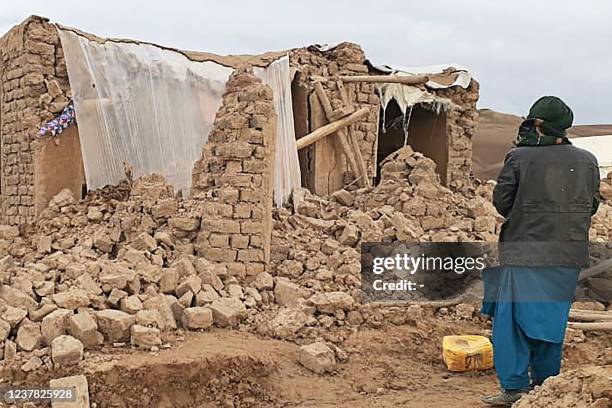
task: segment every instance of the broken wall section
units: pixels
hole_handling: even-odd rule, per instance
[[[33,16],[20,25],[15,27],[0,39],[1,62],[0,67],[0,157],[1,167],[0,184],[2,206],[1,223],[13,225],[34,223],[36,215],[35,201],[37,172],[36,164],[39,147],[37,139],[38,128],[42,123],[53,118],[60,113],[68,102],[70,91],[65,63],[57,29],[44,18]]]
[[[444,89],[432,90],[437,96],[449,99],[452,103],[451,108],[446,112],[448,156],[446,170],[447,186],[455,190],[462,190],[468,188],[472,183],[472,140],[478,120],[478,111],[476,105],[479,98],[479,83],[473,78],[467,88],[456,86]]]
[[[194,199],[201,200],[203,213],[201,227],[195,247],[198,255],[226,265],[229,274],[242,277],[255,275],[263,271],[270,258],[270,244],[272,225],[272,206],[276,128],[276,115],[274,109],[272,89],[252,74],[251,70],[243,67],[236,70],[228,82],[222,105],[218,112],[208,142],[203,148],[202,157],[194,166],[192,179],[192,194]]]
[[[320,51],[314,47],[295,49],[290,52],[290,63],[298,72],[293,83],[294,107],[294,119],[296,123],[296,135],[297,139],[328,123],[322,106],[313,90],[314,80],[329,79],[335,76],[366,75],[368,71],[365,54],[357,44],[343,43],[327,51]],[[304,186],[319,195],[331,194],[354,180],[354,175],[350,172],[340,146],[334,134],[300,151],[300,161],[302,168]],[[344,83],[349,99],[357,110],[363,107],[369,107],[369,114],[352,126],[352,133],[365,161],[369,178],[373,179],[376,173],[376,149],[380,103],[373,84],[365,83]],[[322,83],[334,110],[343,106],[341,93],[335,81],[324,80]]]

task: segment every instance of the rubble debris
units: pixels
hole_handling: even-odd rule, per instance
[[[334,351],[324,342],[316,342],[301,347],[299,351],[298,358],[299,363],[315,373],[322,374],[333,371],[336,366],[336,360]]]
[[[77,339],[68,335],[62,335],[55,338],[51,343],[51,355],[53,363],[60,366],[63,366],[77,363],[83,359],[83,352],[84,348],[82,343]]]
[[[542,386],[538,386],[513,406],[519,408],[546,408],[551,406],[576,407],[593,407],[602,408],[609,407],[612,403],[612,367],[608,366],[601,367],[587,367],[564,372],[557,376],[548,378]]]
[[[49,385],[50,388],[74,388],[75,394],[75,400],[70,402],[52,402],[52,408],[90,408],[89,393],[89,389],[87,379],[83,374],[74,376],[59,378],[50,380]]]

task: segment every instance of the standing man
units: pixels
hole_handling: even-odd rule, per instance
[[[500,235],[500,267],[484,271],[485,295],[482,312],[493,317],[492,339],[496,372],[503,390],[501,394],[483,398],[483,402],[495,406],[510,406],[536,385],[560,372],[563,341],[569,313],[580,269],[589,265],[588,240],[591,217],[597,210],[599,203],[599,174],[597,161],[592,154],[572,145],[566,136],[566,130],[573,125],[573,111],[558,97],[546,96],[537,101],[520,127],[515,148],[508,153],[493,194],[493,202],[498,212],[505,218]]]

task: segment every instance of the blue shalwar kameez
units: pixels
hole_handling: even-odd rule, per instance
[[[501,386],[506,390],[523,390],[530,388],[530,376],[533,383],[540,383],[547,378],[558,374],[560,370],[563,341],[572,299],[576,286],[579,273],[578,268],[556,267],[502,266],[485,270],[483,274],[485,293],[482,312],[493,317],[492,339],[494,350],[494,364]]]

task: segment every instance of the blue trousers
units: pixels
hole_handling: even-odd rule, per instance
[[[575,268],[553,267],[527,267],[505,266],[483,272],[485,295],[482,312],[493,317],[492,341],[494,350],[494,362],[498,378],[502,387],[507,390],[525,389],[530,386],[530,377],[535,382],[540,382],[559,373],[561,364],[563,341],[573,294],[575,289],[579,271]]]
[[[494,349],[494,362],[497,376],[502,387],[506,390],[528,389],[530,385],[530,380],[536,383],[540,383],[549,377],[559,374],[561,365],[563,344],[559,342],[553,342],[529,338],[519,324],[512,319],[508,319],[504,309],[513,305],[498,305],[493,323],[493,332],[492,341]]]

